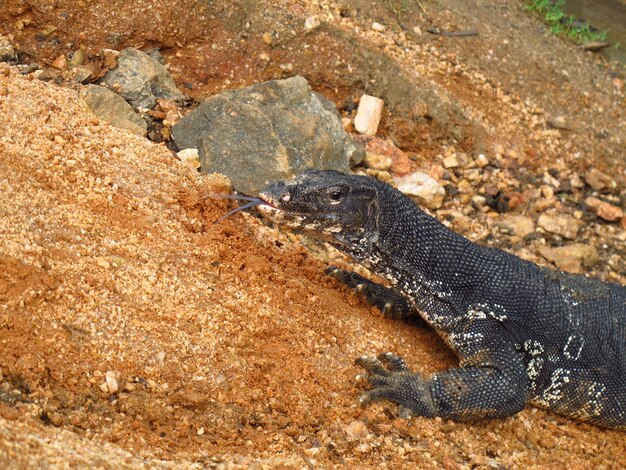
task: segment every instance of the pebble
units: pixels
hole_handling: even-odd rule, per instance
[[[586,172],[584,176],[585,181],[593,190],[599,191],[607,187],[612,189],[616,187],[616,183],[610,176],[605,174],[594,168]]]
[[[405,194],[415,197],[419,203],[431,209],[437,209],[441,207],[446,195],[445,190],[435,179],[424,173],[417,172],[401,177],[394,177],[394,182],[399,190]]]
[[[582,267],[591,267],[596,264],[599,258],[597,250],[593,246],[580,243],[573,244],[559,247],[540,246],[538,249],[539,254],[549,261],[553,263],[563,271],[574,274],[578,274],[582,272]]]
[[[541,192],[543,196],[547,199],[552,199],[554,196],[554,189],[549,185],[543,185],[541,188]]]
[[[15,51],[11,44],[9,40],[6,36],[0,35],[0,61],[7,61],[15,59],[16,56]]]
[[[262,39],[266,44],[271,45],[273,40],[273,37],[271,33],[265,32],[267,33],[263,33],[262,38]]]
[[[455,154],[450,156],[443,159],[443,165],[446,169],[455,168],[459,166],[459,162]]]
[[[487,166],[490,163],[487,157],[483,154],[479,154],[477,158],[475,159],[475,163],[479,168],[483,168]]]
[[[568,129],[568,126],[566,120],[564,116],[559,115],[549,119],[548,124],[552,127],[556,129]]]
[[[98,257],[95,259],[97,266],[101,267],[105,269],[109,269],[110,268],[110,264],[105,258],[101,257]]]
[[[116,377],[117,373],[113,371],[107,371],[105,375],[105,382],[100,385],[100,389],[105,393],[113,394],[117,393],[119,389],[119,385]]]
[[[51,63],[52,67],[53,67],[60,70],[65,70],[67,67],[67,60],[65,56],[66,55],[60,55]]]
[[[367,436],[368,432],[369,432],[367,426],[361,421],[352,421],[345,429],[346,433],[351,440],[361,439]]]
[[[459,193],[465,194],[469,194],[473,192],[473,186],[468,180],[464,179],[458,183],[457,188]]]
[[[615,88],[619,91],[621,91],[624,87],[624,80],[621,79],[617,77],[615,78],[613,78],[612,82]]]
[[[578,174],[575,174],[570,177],[569,181],[572,188],[581,189],[585,186],[583,181]]]
[[[538,220],[538,225],[548,232],[556,234],[569,239],[574,239],[577,235],[582,224],[583,223],[570,215],[557,213],[553,210],[540,216]]]
[[[502,231],[507,232],[515,236],[522,238],[535,232],[535,224],[531,218],[523,215],[515,214],[507,214],[502,216],[496,224]]]
[[[378,154],[368,152],[363,160],[363,164],[367,167],[371,169],[383,171],[387,171],[391,168],[393,161],[390,157]]]
[[[388,140],[386,141],[375,136],[359,135],[354,135],[353,138],[356,143],[364,147],[368,155],[369,154],[374,154],[390,158],[392,162],[391,166],[388,170],[396,176],[402,176],[411,172],[411,161],[408,155],[401,150]]]
[[[354,127],[359,132],[366,135],[375,135],[377,131],[382,115],[384,105],[384,101],[376,97],[365,94],[361,96],[361,97],[354,123]]]
[[[181,162],[181,163],[191,167],[191,168],[198,169],[201,167],[200,157],[196,148],[188,148],[180,151],[176,153],[177,156]]]
[[[484,196],[476,195],[471,198],[471,202],[473,207],[479,210],[486,206],[486,199]]]
[[[606,202],[594,197],[589,197],[585,199],[585,204],[597,214],[601,218],[607,221],[612,222],[616,222],[620,220],[624,217],[624,211],[619,207]]]
[[[377,32],[384,32],[386,28],[385,27],[385,26],[377,22],[374,22],[372,25],[372,29]]]
[[[305,30],[307,31],[311,31],[317,29],[320,25],[321,24],[319,19],[315,16],[311,16],[306,18],[304,25]]]

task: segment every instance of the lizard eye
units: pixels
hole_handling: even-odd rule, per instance
[[[331,201],[335,202],[339,202],[342,198],[343,194],[340,190],[332,190],[330,193],[329,198],[330,196]]]

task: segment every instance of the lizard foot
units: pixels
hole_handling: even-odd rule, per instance
[[[365,369],[367,373],[367,383],[370,388],[358,399],[362,407],[376,401],[387,400],[397,403],[399,407],[398,412],[401,417],[406,418],[416,415],[430,417],[435,416],[435,406],[428,382],[420,374],[409,371],[403,358],[390,352],[385,352],[376,357],[370,356],[362,356],[356,359],[355,364]]]
[[[331,275],[342,283],[354,290],[370,304],[380,309],[384,317],[397,320],[406,320],[411,319],[420,324],[424,323],[421,317],[414,312],[405,299],[396,290],[376,283],[356,273],[332,266],[325,269],[325,273]]]

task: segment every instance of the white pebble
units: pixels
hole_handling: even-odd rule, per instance
[[[377,32],[381,32],[385,31],[385,26],[377,22],[374,22],[372,25],[372,29]]]
[[[113,394],[118,392],[119,388],[118,382],[116,378],[116,373],[112,371],[107,371],[105,375],[106,385],[108,392],[108,393]]]
[[[304,25],[306,31],[311,31],[318,28],[321,24],[317,16],[313,16],[306,18]]]
[[[376,134],[382,115],[384,105],[384,101],[376,97],[364,94],[361,97],[354,123],[355,129],[360,133],[372,136]]]
[[[188,148],[180,151],[176,154],[179,159],[182,163],[195,169],[197,169],[201,167],[200,159],[197,148]]]

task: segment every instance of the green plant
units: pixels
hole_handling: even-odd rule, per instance
[[[598,41],[606,41],[607,31],[598,31],[594,29],[587,23],[577,20],[574,16],[566,14],[562,8],[566,0],[531,0],[526,3],[525,9],[541,15],[553,34],[569,38],[575,42],[583,44]]]

